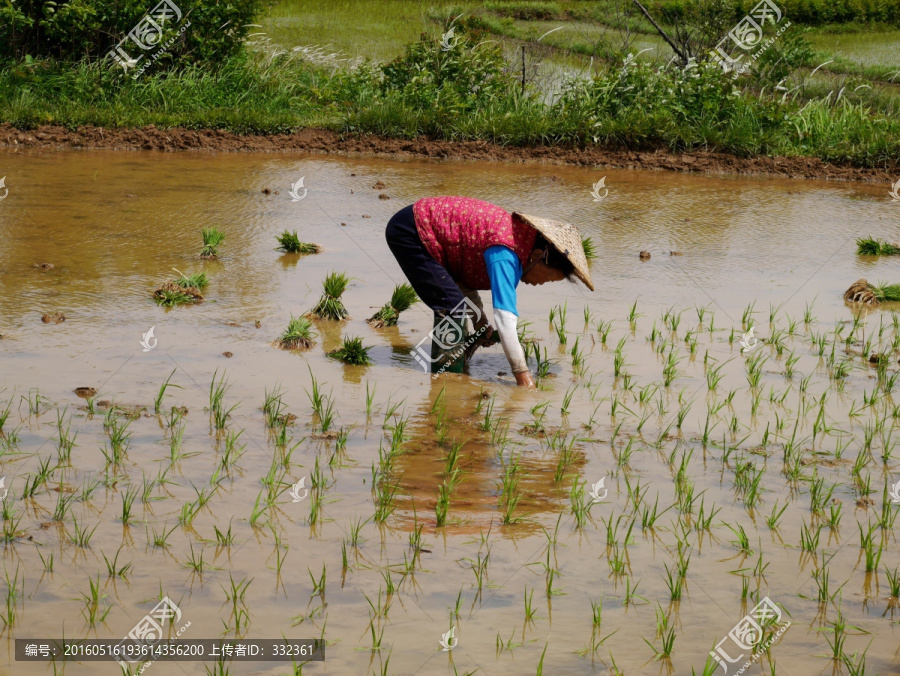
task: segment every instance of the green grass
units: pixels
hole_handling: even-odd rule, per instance
[[[358,337],[345,337],[340,348],[328,353],[328,356],[338,359],[347,364],[359,366],[374,364],[367,352],[372,348],[363,346],[362,338]]]
[[[414,289],[407,283],[403,283],[395,286],[390,301],[371,317],[366,321],[372,326],[376,328],[396,325],[400,314],[419,301],[419,299]]]
[[[218,254],[218,248],[225,239],[225,234],[214,227],[201,229],[201,233],[204,245],[200,254],[200,258],[217,258]]]
[[[283,251],[289,253],[301,253],[305,254],[318,253],[321,251],[321,247],[317,244],[300,241],[296,231],[292,232],[285,230],[281,235],[277,235],[276,240],[280,243],[276,250]]]
[[[292,316],[286,329],[276,343],[281,349],[305,349],[311,347],[314,343],[313,339],[316,334],[313,332],[311,322],[306,317],[294,317]]]
[[[870,288],[879,302],[893,302],[900,301],[900,284],[889,284],[881,283],[877,285],[870,285]]]
[[[425,134],[437,139],[485,141],[515,146],[595,146],[633,150],[720,151],[744,157],[756,155],[814,156],[835,164],[895,168],[900,127],[896,114],[900,101],[884,83],[892,63],[860,65],[881,70],[861,73],[851,82],[831,82],[822,70],[808,84],[801,81],[816,57],[801,40],[778,42],[770,70],[735,82],[710,69],[695,69],[687,78],[675,67],[664,68],[668,48],[658,45],[654,65],[642,59],[623,68],[622,35],[613,25],[613,0],[545,3],[493,3],[491,12],[472,3],[458,3],[468,14],[456,24],[460,43],[447,53],[437,42],[450,5],[440,2],[431,11],[406,0],[381,0],[376,11],[360,0],[342,0],[316,5],[290,0],[277,6],[263,23],[276,42],[303,47],[300,51],[257,49],[222,60],[217,70],[198,65],[167,73],[161,67],[133,82],[101,63],[36,61],[0,67],[0,120],[25,129],[42,124],[91,125],[109,128],[154,125],[159,128],[222,129],[245,134],[289,133],[309,126],[411,139]],[[784,10],[793,22],[808,14],[811,23],[857,18],[877,19],[878,12],[842,3],[834,7],[817,2]],[[353,71],[346,60],[309,46],[331,43],[339,51],[344,45],[361,55],[387,59],[411,49],[394,63],[363,65]],[[597,79],[560,90],[561,59],[572,57]],[[522,94],[515,52],[520,43],[493,31],[515,32],[530,41],[528,85]],[[167,305],[191,301],[172,289],[161,292],[157,301]],[[557,79],[545,97],[546,82],[536,81],[536,72],[550,69]],[[773,88],[785,76],[787,86],[800,86],[786,99]],[[650,38],[644,33],[625,50],[634,54]],[[738,16],[747,8],[736,2],[725,3]],[[677,14],[686,6],[667,0],[663,3]],[[556,22],[564,29],[537,40]],[[428,34],[423,42],[412,43],[422,31]],[[858,87],[868,81],[877,85],[873,90]],[[840,88],[845,90],[837,106],[834,100]],[[736,83],[742,95],[731,96]],[[628,15],[626,22],[645,20]]]
[[[201,290],[207,286],[209,282],[208,278],[204,272],[194,273],[188,276],[176,270],[180,274],[176,279],[166,282],[154,292],[153,298],[160,306],[171,306],[198,302],[203,300]]]
[[[900,246],[894,245],[881,240],[877,240],[870,237],[857,239],[857,253],[861,255],[895,255],[900,254]]]
[[[349,283],[350,278],[345,274],[332,271],[326,277],[323,283],[323,294],[315,307],[310,311],[309,315],[320,319],[341,320],[350,316],[340,299]]]

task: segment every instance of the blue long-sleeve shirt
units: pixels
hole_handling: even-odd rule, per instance
[[[522,277],[523,268],[516,254],[508,247],[496,244],[485,251],[484,256],[490,281],[494,311],[494,320],[504,351],[514,373],[520,373],[528,370],[524,351],[518,339],[517,322],[518,318],[516,288]]]

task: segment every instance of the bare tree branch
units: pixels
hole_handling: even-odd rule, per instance
[[[647,19],[681,59],[684,64],[687,64],[688,60],[687,56],[657,23],[652,17],[642,3],[638,0],[631,0],[640,10]]]

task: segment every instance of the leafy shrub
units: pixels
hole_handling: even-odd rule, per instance
[[[506,98],[511,90],[510,86],[514,81],[502,52],[502,47],[495,42],[474,44],[464,32],[449,50],[431,36],[423,34],[418,42],[408,45],[405,54],[382,68],[381,90],[383,94],[397,94],[402,103],[413,108],[432,109],[443,115],[453,115],[485,106],[499,98]]]
[[[9,0],[0,4],[0,61],[22,59],[26,56],[74,61],[84,58],[97,59],[105,56],[158,4],[160,0],[72,0],[57,2],[21,2]],[[164,35],[156,44],[164,44],[169,38],[176,37],[167,54],[157,61],[172,67],[189,63],[214,63],[238,52],[254,21],[269,4],[271,0],[236,0],[232,2],[207,2],[203,0],[172,0],[183,14],[179,22],[174,15],[163,25]],[[143,51],[128,39],[122,48],[134,59]],[[183,31],[178,30],[188,22],[190,26]]]

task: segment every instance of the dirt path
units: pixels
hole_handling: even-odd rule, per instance
[[[696,152],[675,155],[664,151],[644,152],[593,148],[581,149],[548,146],[532,147],[506,147],[486,142],[469,141],[459,142],[421,138],[413,140],[395,139],[371,135],[343,135],[329,130],[312,128],[289,134],[267,136],[234,134],[221,130],[156,129],[153,125],[138,129],[107,129],[84,126],[73,132],[58,126],[41,126],[33,130],[20,130],[4,123],[0,127],[0,147],[113,149],[122,150],[194,150],[224,152],[285,152],[358,153],[368,155],[402,155],[430,158],[539,163],[713,173],[764,174],[798,178],[892,182],[900,178],[900,165],[890,171],[828,164],[816,158],[771,157],[741,158],[724,153]]]

